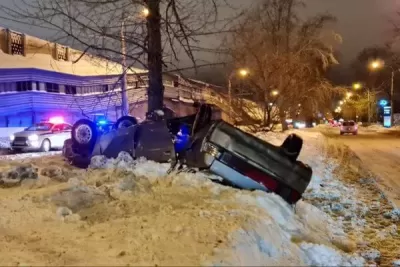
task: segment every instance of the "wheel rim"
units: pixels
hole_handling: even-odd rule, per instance
[[[87,144],[91,141],[93,133],[91,127],[88,125],[82,124],[77,127],[75,131],[75,138],[78,143],[83,144]]]
[[[50,145],[49,141],[45,140],[43,144],[44,151],[48,152],[50,148]]]
[[[135,124],[133,123],[129,120],[122,120],[118,125],[119,130],[121,128],[127,128]]]

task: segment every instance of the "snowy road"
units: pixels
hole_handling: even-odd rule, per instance
[[[360,131],[358,136],[349,135],[341,136],[338,133],[338,129],[330,129],[328,130],[322,130],[326,135],[342,142],[354,151],[357,155],[365,164],[377,177],[377,183],[385,193],[390,200],[398,207],[400,207],[400,132],[372,132]]]

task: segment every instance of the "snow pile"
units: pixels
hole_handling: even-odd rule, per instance
[[[337,228],[334,223],[328,216],[311,205],[304,202],[298,203],[295,210],[278,196],[258,191],[253,193],[245,191],[236,190],[210,182],[209,178],[214,178],[201,173],[193,174],[179,174],[174,179],[174,183],[192,187],[199,187],[210,186],[210,190],[219,198],[225,192],[234,193],[236,204],[243,207],[237,210],[228,211],[231,215],[248,217],[248,222],[239,229],[229,235],[231,245],[224,249],[218,248],[214,251],[216,259],[208,261],[207,264],[220,265],[286,265],[323,265],[336,266],[351,265],[358,266],[363,264],[362,258],[345,254],[337,248],[346,247],[348,251],[354,250],[351,241],[347,240],[344,232]],[[91,168],[122,168],[131,170],[137,176],[145,175],[152,183],[160,179],[164,179],[168,164],[159,164],[154,162],[142,160],[132,162],[127,154],[121,153],[117,159],[106,159],[101,156],[93,157]],[[276,141],[279,140],[279,134],[274,134]],[[215,215],[205,213],[201,214],[210,217]]]
[[[4,155],[0,155],[0,161],[2,160],[13,161],[26,160],[28,159],[41,157],[48,156],[60,155],[62,153],[59,151],[52,151],[48,152],[39,152],[27,153],[23,153]]]
[[[134,161],[127,153],[121,153],[117,159],[109,159],[99,156],[93,158],[89,170],[76,170],[66,165],[57,156],[28,159],[38,177],[20,188],[0,189],[0,208],[2,212],[0,223],[4,229],[0,234],[0,255],[3,263],[12,263],[16,257],[26,264],[45,265],[92,265],[99,264],[122,265],[129,263],[139,265],[225,265],[258,266],[272,265],[291,266],[309,265],[328,266],[361,266],[365,261],[360,257],[348,254],[354,252],[356,246],[347,237],[342,228],[325,213],[312,205],[301,201],[293,208],[276,195],[258,191],[250,192],[220,185],[211,181],[215,176],[202,173],[174,173],[167,175],[168,164],[160,164],[142,159]],[[317,156],[318,149],[306,145],[302,153],[303,160],[317,170],[323,168],[323,156]],[[12,166],[0,161],[0,172],[7,173],[15,169],[16,162],[11,162]],[[268,139],[280,144],[285,135],[268,133]],[[40,240],[41,248],[40,252],[29,248],[35,245],[36,240]],[[20,240],[18,236],[24,236],[24,241]],[[312,136],[315,142],[319,136]]]
[[[5,149],[10,147],[10,142],[8,137],[0,137],[0,149]]]

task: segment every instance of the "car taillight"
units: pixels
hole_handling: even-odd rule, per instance
[[[265,186],[268,190],[275,191],[278,187],[278,182],[272,178],[265,174],[259,171],[255,170],[251,170],[247,172],[246,171],[245,175],[257,182]]]
[[[294,190],[292,190],[290,196],[290,201],[291,203],[295,203],[301,199],[301,194]]]

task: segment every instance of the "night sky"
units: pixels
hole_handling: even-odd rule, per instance
[[[305,0],[307,5],[307,9],[303,11],[305,15],[309,16],[319,12],[323,12],[327,11],[338,18],[338,22],[335,27],[337,32],[341,34],[343,38],[343,43],[340,47],[341,57],[341,63],[345,64],[351,61],[362,48],[383,43],[391,37],[391,26],[389,22],[390,16],[394,16],[396,10],[400,10],[400,0]],[[46,38],[52,38],[46,35],[46,31],[39,29],[33,29],[26,25],[19,25],[13,22],[9,22],[2,20],[0,26],[9,27],[19,31],[22,31],[28,34]],[[227,0],[234,5],[245,6],[252,2],[252,0]],[[11,6],[13,2],[18,2],[18,0],[1,0],[1,4]]]

